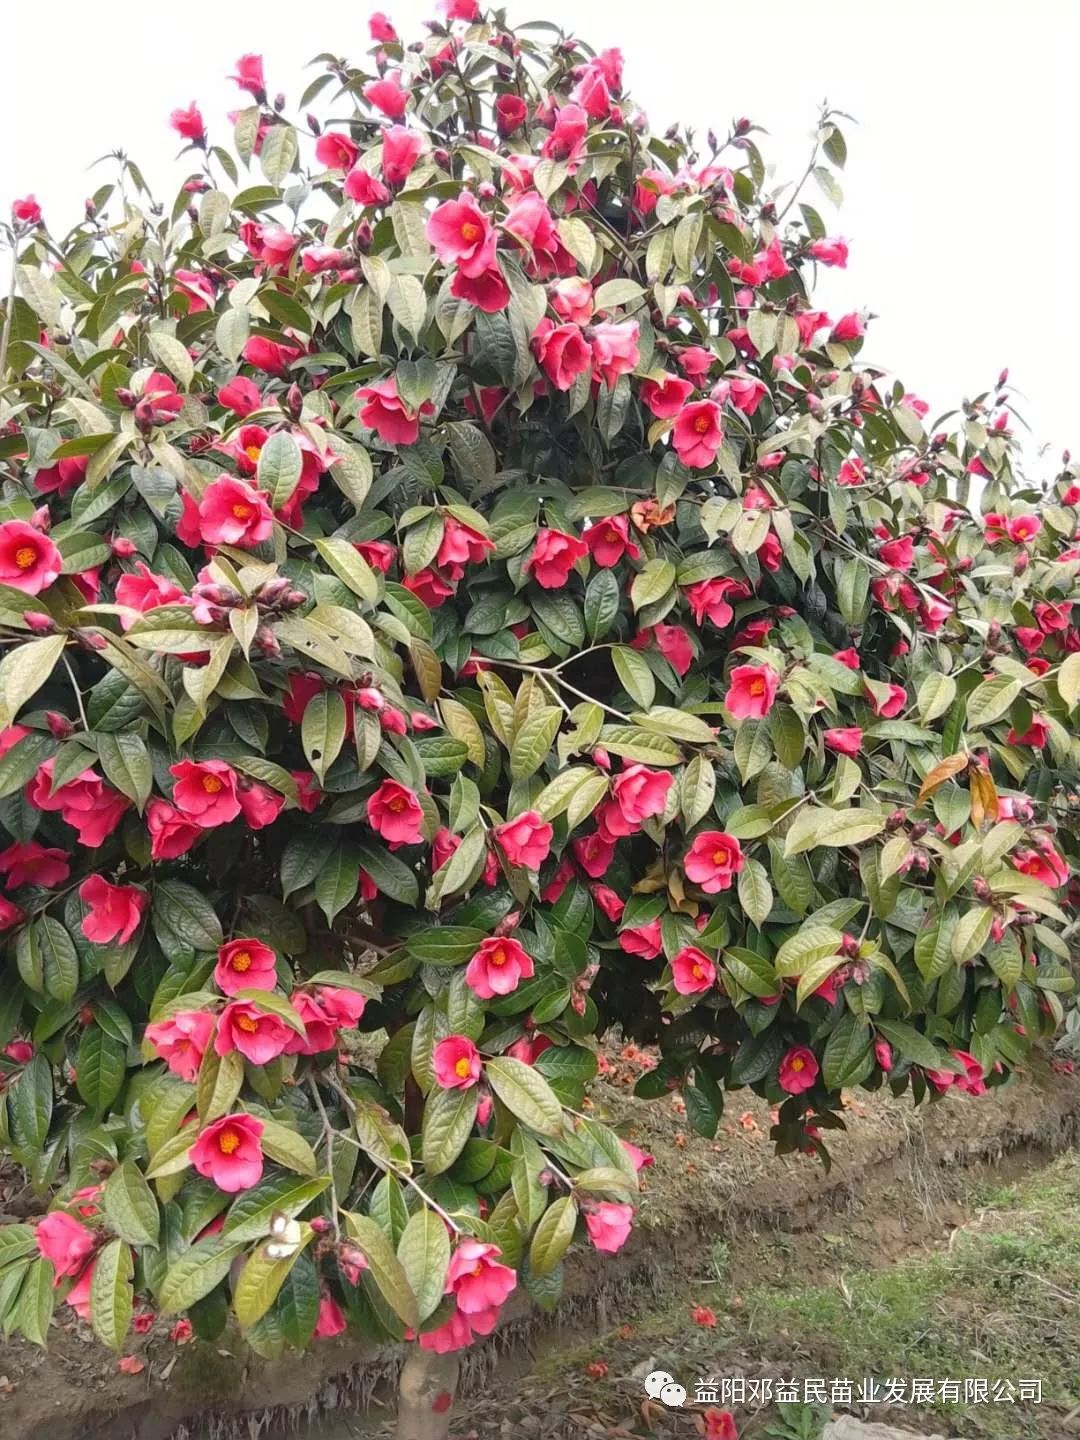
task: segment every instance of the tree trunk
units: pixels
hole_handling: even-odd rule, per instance
[[[459,1357],[456,1353],[438,1355],[414,1344],[401,1371],[399,1385],[397,1440],[446,1440],[459,1370]]]

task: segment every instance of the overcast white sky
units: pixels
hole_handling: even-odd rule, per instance
[[[772,133],[760,140],[783,178],[801,171],[820,100],[852,113],[844,205],[838,213],[813,193],[831,229],[852,241],[850,268],[827,275],[822,297],[834,314],[866,306],[879,315],[866,351],[941,409],[987,386],[1006,364],[1037,442],[1080,450],[1080,418],[1072,401],[1080,312],[1076,255],[1080,232],[1076,155],[1080,126],[1080,7],[1071,0],[907,0],[901,7],[874,0],[770,0],[769,4],[684,0],[508,0],[510,20],[549,19],[577,29],[592,45],[623,48],[629,89],[661,133],[674,119],[722,130],[733,115],[747,115]],[[0,205],[33,190],[57,230],[76,220],[84,198],[107,176],[107,165],[89,173],[88,164],[110,148],[125,146],[158,193],[173,193],[175,142],[167,124],[169,109],[197,98],[212,130],[225,139],[238,92],[225,78],[240,52],[263,51],[271,92],[284,88],[293,106],[308,76],[306,60],[324,49],[356,60],[369,47],[366,18],[371,8],[385,9],[408,41],[434,9],[434,0],[379,0],[378,5],[309,6],[294,0],[183,0],[183,4],[87,8],[83,0],[50,0],[48,6],[11,2],[5,21],[9,58],[0,92]]]

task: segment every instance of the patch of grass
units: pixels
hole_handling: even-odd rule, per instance
[[[1070,1153],[1017,1185],[987,1187],[977,1218],[957,1233],[949,1250],[906,1260],[881,1270],[847,1271],[840,1265],[835,1285],[789,1283],[781,1290],[756,1286],[745,1293],[747,1323],[753,1334],[768,1341],[772,1351],[800,1352],[824,1368],[814,1373],[886,1378],[922,1376],[943,1380],[977,1376],[995,1380],[1042,1379],[1044,1403],[1071,1408],[1080,1398],[1080,1156]],[[999,1404],[937,1407],[955,1425],[962,1421],[970,1434],[1017,1438],[1020,1434],[1053,1435],[1060,1420],[1051,1412]]]

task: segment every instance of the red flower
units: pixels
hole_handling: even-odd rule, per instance
[[[532,342],[539,366],[548,380],[560,391],[569,391],[579,375],[587,371],[592,363],[592,352],[579,326],[575,324],[562,324],[557,326],[547,317],[542,317],[533,333]]]
[[[212,1180],[219,1189],[227,1193],[234,1193],[252,1188],[261,1179],[264,1166],[261,1139],[264,1128],[263,1122],[255,1117],[239,1113],[225,1116],[206,1127],[190,1150],[191,1163],[199,1174]]]
[[[824,745],[835,752],[848,756],[854,756],[860,752],[863,733],[859,727],[828,728],[823,734]]]
[[[422,828],[424,813],[416,794],[412,789],[388,778],[382,782],[367,801],[366,812],[369,824],[384,839],[393,844],[416,844],[422,839]]]
[[[151,855],[154,860],[173,859],[187,852],[203,833],[202,827],[182,814],[173,806],[155,796],[147,804],[145,816],[151,840]]]
[[[215,1016],[205,1011],[180,1011],[164,1020],[153,1022],[147,1026],[144,1033],[145,1039],[165,1061],[169,1070],[188,1082],[195,1080],[215,1026]]]
[[[288,366],[300,356],[301,350],[297,347],[286,345],[261,336],[252,336],[246,343],[242,352],[242,357],[247,363],[272,375],[282,378],[288,378]]]
[[[436,1083],[443,1089],[469,1089],[479,1081],[481,1074],[481,1061],[479,1053],[472,1040],[462,1035],[451,1035],[439,1042],[434,1048],[432,1060]]]
[[[263,492],[234,477],[222,475],[208,486],[199,502],[200,532],[202,540],[211,544],[225,544],[246,548],[251,548],[269,538],[273,528],[273,517],[266,497]]]
[[[394,187],[403,185],[424,148],[424,141],[420,135],[404,126],[395,125],[384,129],[382,137],[382,173],[387,184]]]
[[[47,848],[35,841],[13,843],[0,854],[0,874],[6,877],[6,888],[12,890],[26,884],[33,884],[48,888],[63,884],[68,878],[70,870],[68,853],[58,848]]]
[[[640,389],[641,399],[656,418],[673,418],[679,415],[694,387],[690,381],[666,372],[662,378],[656,379],[649,378],[642,382]]]
[[[494,827],[495,838],[510,864],[537,872],[548,856],[554,832],[552,825],[543,820],[537,812],[530,810]]]
[[[684,871],[688,879],[699,885],[707,893],[716,893],[730,888],[733,876],[743,869],[745,861],[738,840],[723,831],[704,831],[695,837],[683,863]]]
[[[775,700],[780,676],[768,665],[745,665],[735,667],[731,672],[729,688],[724,699],[724,704],[736,719],[754,718],[759,719],[768,714]]]
[[[625,515],[616,515],[596,522],[587,528],[581,537],[596,563],[603,568],[613,567],[626,555],[633,560],[639,559],[641,550],[629,537],[629,521]]]
[[[234,1000],[227,1004],[219,1018],[215,1043],[215,1051],[219,1057],[237,1051],[253,1064],[262,1066],[283,1054],[294,1031],[276,1014],[262,1012],[254,1002]]]
[[[703,1328],[716,1328],[717,1318],[714,1311],[709,1307],[702,1305],[691,1306],[691,1317],[694,1323]]]
[[[495,548],[494,541],[470,526],[458,520],[452,514],[445,514],[443,535],[434,562],[455,581],[462,578],[466,564],[481,564]]]
[[[155,574],[144,561],[136,561],[136,573],[124,573],[118,580],[115,589],[116,603],[144,613],[167,604],[183,601],[187,598],[182,588],[166,577]],[[121,615],[120,620],[122,630],[128,630],[135,621],[135,617]]]
[[[316,160],[328,169],[349,171],[356,162],[359,152],[356,143],[348,136],[340,132],[328,131],[318,138],[315,149]]]
[[[702,993],[711,989],[715,985],[717,973],[715,965],[706,954],[697,947],[687,946],[678,952],[671,962],[672,976],[672,984],[677,992],[684,995]]]
[[[513,993],[522,979],[532,979],[534,972],[532,960],[519,942],[511,938],[495,937],[483,940],[465,969],[465,981],[480,999],[492,999]]]
[[[0,582],[33,596],[48,588],[59,578],[63,562],[59,551],[51,539],[25,521],[9,520],[0,524]]]
[[[731,625],[734,615],[730,600],[746,598],[746,590],[742,582],[726,577],[716,577],[689,585],[684,593],[697,623],[701,626],[706,616],[719,630]]]
[[[630,954],[636,954],[646,959],[656,958],[661,953],[662,945],[660,919],[655,919],[643,925],[625,928],[619,932],[617,938],[621,949]]]
[[[147,892],[134,885],[113,885],[98,874],[86,879],[79,887],[78,895],[89,908],[81,923],[82,933],[94,943],[105,944],[112,942],[123,944],[130,940],[139,927],[148,899]]]
[[[653,770],[640,763],[635,763],[628,766],[613,779],[611,786],[612,795],[624,820],[635,825],[647,818],[663,813],[674,778],[670,772]]]
[[[260,99],[266,92],[262,55],[248,53],[241,56],[236,63],[236,73],[230,77],[237,83],[240,88],[252,94],[256,99]]]
[[[53,1264],[57,1285],[62,1278],[77,1275],[95,1249],[95,1234],[62,1210],[55,1210],[40,1218],[35,1227],[35,1238],[39,1254]]]
[[[479,207],[474,197],[466,191],[456,199],[446,201],[436,207],[427,220],[426,233],[438,258],[445,264],[455,264],[461,274],[475,279],[494,266],[496,236],[489,219]]]
[[[232,996],[244,989],[273,990],[277,984],[276,953],[260,940],[249,938],[237,938],[219,947],[213,979],[215,983],[224,994]]]
[[[188,109],[178,108],[173,110],[170,115],[170,125],[181,137],[195,144],[202,144],[206,139],[205,123],[196,102],[192,101]]]
[[[688,467],[702,469],[711,466],[724,437],[720,407],[714,400],[703,400],[684,406],[677,419],[672,434],[672,440],[680,462]]]
[[[40,225],[42,217],[42,209],[32,193],[23,198],[13,201],[11,209],[12,217],[17,221],[33,225]]]
[[[419,436],[419,416],[433,414],[435,408],[430,401],[423,402],[418,411],[411,410],[399,396],[396,378],[391,376],[385,380],[362,387],[356,391],[356,398],[364,402],[359,411],[359,418],[362,424],[375,431],[379,439],[389,444],[407,445],[415,443]]]
[[[514,94],[502,94],[495,100],[494,109],[497,129],[500,136],[506,138],[513,134],[527,119],[528,111],[525,102]]]
[[[170,772],[176,779],[173,795],[174,803],[183,816],[206,828],[226,823],[236,818],[240,812],[236,772],[226,762],[214,760],[200,762],[185,759],[170,767]]]
[[[409,97],[411,91],[401,88],[399,73],[394,72],[381,79],[369,82],[363,88],[363,94],[370,104],[381,111],[390,119],[399,119],[404,115]]]
[[[819,1071],[819,1064],[812,1050],[804,1046],[797,1046],[790,1049],[781,1059],[778,1069],[778,1078],[781,1089],[790,1094],[800,1094],[814,1087]]]
[[[575,563],[589,553],[588,546],[576,537],[555,530],[541,529],[537,534],[533,550],[523,568],[532,572],[533,577],[542,588],[555,589],[564,586]]]
[[[428,609],[436,609],[454,594],[454,588],[433,569],[425,568],[414,575],[405,577],[402,582],[403,586],[416,596]]]

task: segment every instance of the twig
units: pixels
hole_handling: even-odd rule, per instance
[[[308,1075],[308,1087],[321,1117],[327,1149],[327,1165],[330,1183],[330,1194],[332,1214],[332,1223],[335,1241],[340,1240],[339,1208],[334,1168],[334,1142],[335,1134],[318,1090],[318,1085],[314,1076]]]
[[[84,729],[89,732],[91,728],[88,721],[84,707],[81,692],[67,655],[62,653],[61,657],[71,683]],[[2,364],[0,364],[0,372],[2,372]]]

